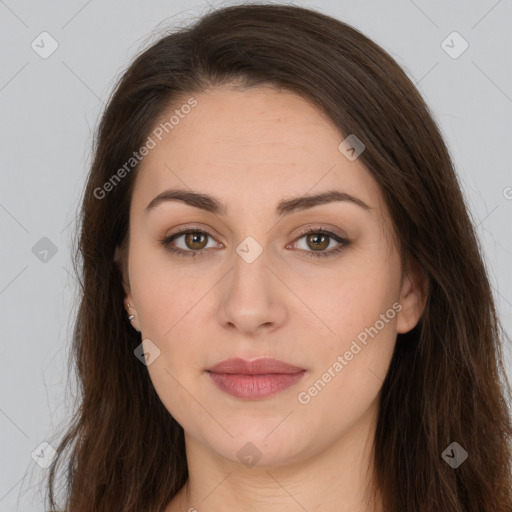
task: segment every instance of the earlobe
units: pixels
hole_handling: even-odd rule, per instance
[[[121,273],[121,281],[125,292],[124,303],[125,310],[127,311],[127,318],[130,322],[133,328],[139,333],[141,332],[136,311],[133,305],[134,304],[134,300],[131,294],[127,273],[126,262],[126,255],[122,246],[116,246],[114,254],[113,260],[117,265]]]
[[[407,265],[407,270],[403,280],[399,301],[402,307],[397,317],[397,332],[402,334],[411,331],[417,324],[425,308],[428,294],[428,278],[416,263]]]
[[[125,300],[125,307],[128,313],[128,319],[130,322],[133,328],[139,333],[141,332],[138,320],[135,309],[127,300],[129,297],[128,295]]]

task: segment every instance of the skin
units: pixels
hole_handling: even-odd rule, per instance
[[[147,368],[154,386],[165,407],[184,428],[190,480],[168,505],[165,512],[234,510],[275,512],[299,510],[349,512],[382,510],[380,500],[371,501],[372,449],[381,387],[390,363],[397,333],[407,332],[417,324],[425,303],[425,282],[411,269],[402,275],[400,257],[392,238],[393,227],[379,188],[359,158],[351,162],[337,147],[345,137],[313,104],[292,92],[263,87],[239,90],[224,85],[194,96],[198,103],[144,159],[137,173],[131,205],[125,305],[135,317],[131,324],[160,349],[160,354]],[[308,370],[296,386],[259,401],[231,397],[216,388],[205,369],[229,357],[240,357],[251,360],[264,356],[275,358]],[[308,390],[348,349],[363,329],[371,327],[397,302],[402,308],[307,404],[299,403],[298,394]],[[280,200],[336,189],[354,195],[369,205],[370,211],[346,201],[319,205],[278,218],[274,207]],[[145,206],[162,191],[178,187],[209,194],[226,204],[227,214],[213,214],[178,201],[164,202],[145,215]],[[196,241],[180,236],[173,245],[188,251],[203,247],[204,258],[173,255],[158,240],[191,225],[212,235]],[[299,231],[306,227],[325,228],[351,242],[340,252],[324,258],[307,258],[320,245],[325,253],[339,246],[335,239],[311,241]],[[250,264],[235,251],[247,236],[252,236],[264,251]],[[247,467],[236,454],[249,441],[262,453],[257,465]]]

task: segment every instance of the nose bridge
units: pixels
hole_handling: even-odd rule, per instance
[[[262,212],[256,208],[251,206],[251,200],[250,195],[239,197],[240,202],[236,214],[239,220],[243,220],[237,235],[241,237],[234,248],[235,252],[233,259],[234,266],[232,278],[253,279],[256,273],[261,277],[270,272],[266,267],[269,263],[268,259],[269,253],[268,243],[270,239],[268,229],[265,227],[268,220],[262,218]]]
[[[269,249],[263,245],[265,242],[260,243],[251,234],[245,238],[236,246],[233,261],[233,270],[230,281],[230,286],[235,288],[229,291],[236,294],[239,300],[243,300],[245,296],[249,296],[253,305],[258,301],[269,300],[271,293],[271,284],[268,279],[271,274],[268,268],[269,260]]]
[[[233,266],[225,285],[223,296],[219,308],[219,319],[222,324],[234,326],[243,331],[249,332],[256,330],[263,324],[275,326],[283,321],[285,314],[285,309],[278,286],[278,281],[270,270],[269,251],[264,245],[265,241],[260,242],[256,240],[256,236],[248,235],[236,246],[233,258]]]

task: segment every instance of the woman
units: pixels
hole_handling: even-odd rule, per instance
[[[417,512],[512,511],[511,419],[507,404],[510,388],[502,366],[501,329],[484,264],[447,148],[427,106],[407,76],[387,53],[355,29],[328,16],[299,7],[266,4],[229,7],[212,12],[193,25],[164,37],[137,57],[121,79],[102,118],[83,202],[78,256],[82,257],[82,296],[75,329],[74,354],[82,389],[81,403],[50,471],[50,506],[56,506],[53,488],[63,451],[70,450],[64,507],[71,512],[219,510],[284,511],[292,510]]]

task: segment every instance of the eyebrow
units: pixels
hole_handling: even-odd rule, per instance
[[[324,204],[335,202],[349,202],[355,204],[368,211],[373,209],[360,199],[352,195],[345,192],[334,190],[312,195],[306,195],[283,200],[279,202],[275,210],[276,216],[281,217],[288,215],[296,211],[300,211]],[[198,208],[215,214],[226,215],[227,211],[227,207],[219,200],[207,194],[181,189],[170,189],[161,193],[151,200],[145,209],[146,214],[155,209],[159,205],[171,201],[180,201],[190,206]]]

